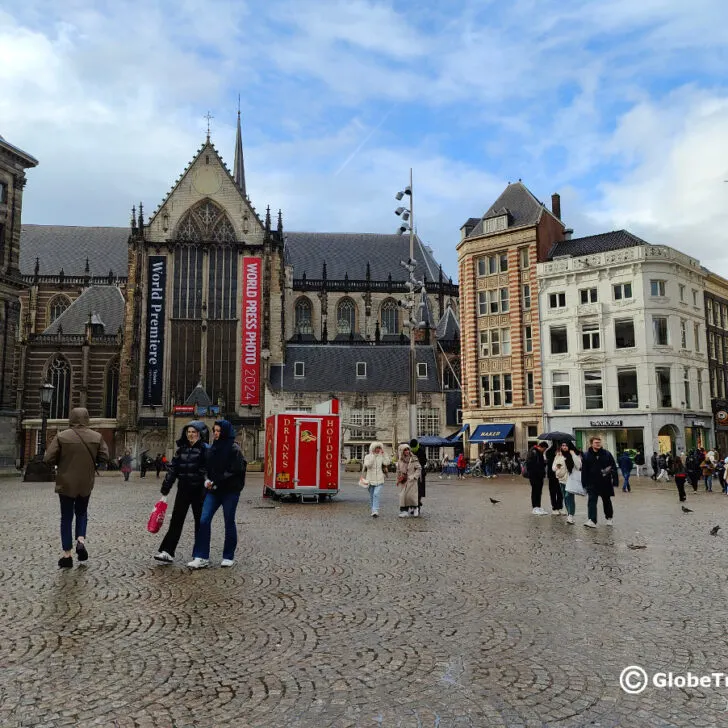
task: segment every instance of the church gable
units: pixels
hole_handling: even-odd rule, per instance
[[[264,228],[254,209],[235,182],[214,146],[208,138],[163,202],[151,217],[145,229],[145,238],[152,243],[175,239],[197,240],[218,240],[227,242],[231,239],[254,245],[263,243]]]

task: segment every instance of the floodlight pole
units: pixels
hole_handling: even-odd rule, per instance
[[[418,438],[417,428],[417,393],[416,360],[415,327],[411,323],[410,328],[410,342],[409,365],[410,384],[409,389],[409,429],[410,439]],[[409,256],[410,260],[414,260],[414,244],[415,230],[414,207],[413,176],[412,169],[410,167],[410,209],[409,232]],[[411,292],[413,305],[416,302],[414,285]],[[415,306],[409,309],[411,319],[414,312],[415,314]],[[410,280],[415,281],[414,270],[410,276]]]

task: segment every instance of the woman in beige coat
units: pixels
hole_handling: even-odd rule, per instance
[[[97,466],[108,462],[109,452],[105,442],[99,433],[89,428],[89,412],[84,408],[75,408],[70,413],[69,428],[60,432],[52,440],[45,453],[44,462],[57,466],[55,492],[59,495],[61,514],[61,535],[63,554],[58,563],[60,568],[69,568],[73,567],[72,550],[73,542],[72,527],[75,514],[76,553],[79,561],[87,561],[88,554],[85,544],[88,504],[94,483]]]
[[[397,464],[397,484],[400,490],[400,510],[399,517],[403,518],[412,516],[419,517],[418,500],[418,485],[421,472],[421,466],[418,459],[412,452],[408,444],[401,444],[398,449],[399,458]]]

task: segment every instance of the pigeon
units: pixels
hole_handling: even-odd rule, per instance
[[[642,544],[627,544],[628,548],[633,550],[646,549],[647,547],[646,545]]]
[[[685,513],[691,513],[694,511],[684,506],[682,506],[682,511]]]
[[[500,503],[500,500],[495,499],[491,497],[490,498],[490,502],[495,505],[496,504]]]
[[[717,525],[713,527],[710,532],[710,535],[717,536],[719,531],[721,527],[718,525]]]

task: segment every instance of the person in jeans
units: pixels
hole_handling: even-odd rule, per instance
[[[183,429],[177,442],[177,449],[161,487],[161,494],[165,501],[176,481],[177,491],[167,532],[154,559],[162,563],[169,564],[173,562],[176,549],[180,539],[188,511],[192,510],[194,521],[195,537],[199,531],[203,501],[205,496],[206,458],[208,429],[202,422],[189,422]]]
[[[623,492],[631,492],[631,487],[629,481],[633,465],[632,460],[625,449],[620,455],[618,459],[618,465],[623,477],[623,484],[622,488]]]
[[[715,470],[714,462],[706,455],[705,459],[701,463],[702,472],[706,492],[712,492],[713,477]]]
[[[225,419],[214,422],[213,431],[213,442],[207,453],[207,468],[208,478],[205,483],[206,492],[199,529],[196,537],[193,552],[193,559],[187,566],[193,569],[206,568],[210,566],[211,522],[218,509],[222,506],[225,526],[225,534],[221,566],[225,568],[234,566],[234,557],[238,539],[235,517],[240,496],[245,484],[247,463],[239,447],[235,442],[235,431],[231,423]]]
[[[59,496],[61,516],[60,529],[63,554],[58,563],[59,568],[72,568],[73,524],[75,514],[75,526],[76,552],[79,562],[84,562],[89,558],[85,542],[88,518],[87,513],[90,496],[94,486],[97,466],[107,463],[109,459],[108,448],[100,433],[89,428],[89,414],[86,408],[74,408],[70,413],[69,428],[60,432],[53,438],[44,455],[44,462],[57,466],[55,491]]]
[[[386,478],[384,447],[382,443],[374,441],[370,444],[368,453],[364,458],[362,470],[362,476],[368,483],[368,487],[371,516],[377,518],[379,511],[379,501],[382,488]]]
[[[601,438],[593,435],[590,439],[590,446],[582,460],[582,484],[588,495],[588,520],[584,525],[591,528],[595,528],[597,524],[597,512],[598,498],[602,498],[606,526],[613,526],[613,507],[611,499],[614,495],[614,488],[618,483],[617,465],[611,453],[602,448]]]
[[[526,460],[526,468],[531,488],[531,497],[532,513],[535,515],[547,515],[547,512],[541,506],[541,502],[543,486],[543,481],[546,474],[546,462],[544,456],[547,446],[546,442],[540,442],[535,447],[531,448]]]
[[[574,518],[575,512],[575,497],[574,493],[568,492],[566,486],[569,476],[574,470],[581,470],[581,458],[572,442],[561,443],[559,451],[555,455],[552,467],[558,481],[562,490],[563,501],[567,512],[567,523],[573,525],[575,522]]]

